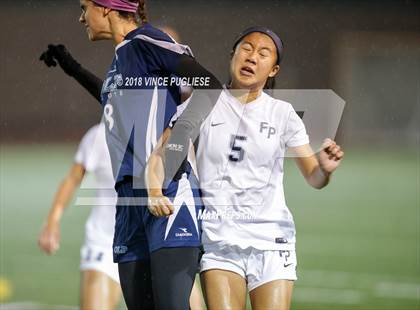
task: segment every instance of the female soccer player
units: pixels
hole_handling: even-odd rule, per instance
[[[74,159],[74,163],[69,172],[61,184],[57,192],[52,206],[43,229],[40,234],[38,242],[41,249],[48,254],[53,254],[58,250],[60,242],[60,222],[65,209],[68,205],[87,172],[94,174],[98,188],[94,205],[86,224],[85,242],[81,250],[81,262],[80,266],[81,272],[80,309],[115,309],[121,296],[118,273],[118,266],[113,261],[111,252],[115,221],[115,206],[117,199],[115,191],[110,158],[105,139],[105,124],[98,124],[91,128],[82,139]]]
[[[201,127],[197,158],[198,172],[205,210],[203,214],[203,246],[205,252],[201,261],[202,282],[204,286],[206,303],[209,309],[245,309],[247,287],[253,309],[289,309],[293,286],[296,279],[295,228],[292,216],[285,203],[283,188],[283,159],[287,149],[293,153],[300,171],[311,186],[319,189],[327,185],[331,175],[340,163],[344,153],[334,141],[327,139],[316,156],[310,147],[304,124],[289,103],[275,99],[263,91],[279,71],[279,66],[283,53],[283,43],[273,31],[263,27],[253,27],[244,31],[234,43],[230,68],[231,81],[221,95],[215,107]],[[162,179],[161,172],[162,161],[159,156],[152,156],[148,174],[156,194]],[[164,209],[171,207],[162,197],[151,202],[150,211],[157,215],[162,215]],[[167,130],[164,137],[171,135]]]
[[[167,148],[166,167],[170,167],[166,193],[172,200],[179,203],[178,207],[168,211],[168,217],[156,218],[147,209],[147,194],[144,183],[144,167],[159,137],[170,121],[180,103],[179,85],[168,83],[173,77],[191,78],[199,76],[207,78],[207,84],[194,86],[197,90],[220,89],[221,85],[212,75],[195,61],[189,47],[177,43],[164,33],[146,22],[145,1],[111,0],[80,0],[82,12],[79,20],[85,26],[90,40],[113,40],[116,46],[115,55],[101,91],[101,99],[104,110],[107,143],[110,152],[118,199],[113,249],[114,261],[118,262],[120,279],[125,301],[129,309],[187,309],[199,254],[200,230],[196,215],[201,205],[194,175],[188,164],[176,174],[179,166],[167,164],[172,161],[176,163],[184,160],[188,147],[190,131],[196,127],[195,119],[200,119],[201,109],[194,109],[202,104],[192,96],[188,109],[191,113],[179,120]]]
[[[112,239],[114,234],[115,216],[115,204],[112,208],[104,209],[103,205],[95,207],[86,225],[87,230],[86,245],[82,247],[81,268],[83,272],[81,298],[81,309],[112,309],[112,305],[106,303],[114,296],[113,291],[114,283],[106,276],[106,272],[111,273],[111,277],[119,283],[117,265],[112,262]],[[59,223],[63,209],[71,198],[72,194],[80,181],[83,170],[97,168],[93,169],[100,186],[107,184],[107,188],[112,188],[114,184],[108,149],[106,144],[104,123],[92,128],[85,136],[80,144],[80,148],[76,156],[76,160],[82,159],[88,162],[82,167],[75,163],[65,181],[66,185],[62,185],[57,194],[57,201],[64,201],[64,203],[55,204],[50,212],[47,223],[42,232],[39,241],[41,248],[48,253],[53,253],[59,244]],[[103,81],[81,66],[73,57],[64,45],[54,45],[50,44],[47,50],[43,52],[40,58],[48,67],[56,66],[57,62],[65,73],[73,77],[96,99],[100,102],[100,90],[96,85],[102,85]],[[197,281],[195,280],[190,298],[190,309],[198,310],[203,308],[203,298]],[[191,96],[190,88],[181,88],[181,94],[183,102]],[[164,31],[179,40],[177,33],[167,26]],[[106,192],[100,189],[99,193],[105,196]],[[113,190],[109,198],[116,196]],[[100,196],[102,200],[108,198]],[[88,157],[93,160],[87,161]],[[180,109],[186,105],[182,104]],[[105,158],[98,160],[101,156]],[[95,249],[96,254],[91,249]],[[97,292],[99,287],[101,291]],[[93,143],[97,140],[97,144]]]

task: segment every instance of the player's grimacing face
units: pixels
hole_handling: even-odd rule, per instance
[[[232,82],[232,88],[243,88],[253,90],[262,89],[269,77],[274,77],[279,70],[279,66],[276,64],[277,60],[277,50],[275,44],[269,36],[262,33],[254,32],[244,37],[237,46],[231,60],[230,70]]]
[[[90,0],[80,0],[80,7],[82,11],[78,21],[83,24],[86,28],[89,40],[94,41],[98,40],[109,39],[108,31],[109,27],[109,24],[104,14],[104,8],[100,6],[96,5]]]

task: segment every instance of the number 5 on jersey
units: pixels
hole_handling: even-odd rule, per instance
[[[244,150],[241,145],[242,141],[246,141],[247,137],[246,136],[236,135],[232,135],[231,138],[231,144],[230,142],[231,152],[229,158],[230,161],[239,162],[243,160],[244,156]]]

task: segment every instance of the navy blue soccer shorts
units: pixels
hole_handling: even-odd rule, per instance
[[[174,213],[168,217],[157,217],[152,215],[147,208],[147,193],[145,189],[133,188],[133,178],[129,177],[118,183],[116,187],[118,195],[118,203],[116,207],[116,218],[113,251],[114,262],[119,263],[141,260],[146,260],[150,259],[150,253],[162,248],[179,247],[199,247],[201,243],[201,222],[198,218],[198,215],[203,206],[200,196],[200,192],[197,179],[192,171],[185,173],[179,181],[170,183],[164,193],[171,201],[174,206]]]

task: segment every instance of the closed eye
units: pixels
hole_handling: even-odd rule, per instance
[[[246,51],[252,51],[252,46],[248,43],[246,43],[242,45],[242,49]]]
[[[271,50],[267,48],[263,47],[265,48],[260,49],[259,54],[264,57],[269,57],[271,53]]]

